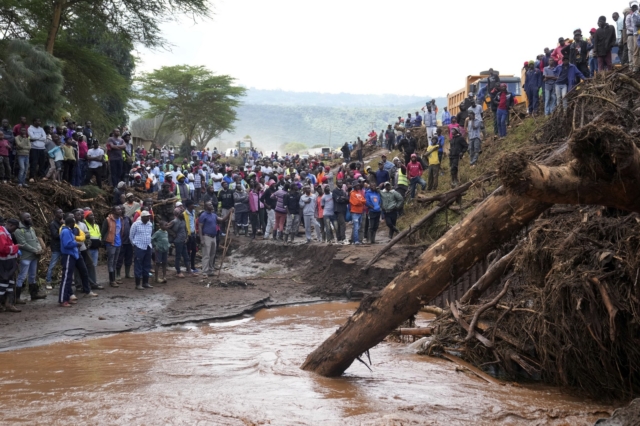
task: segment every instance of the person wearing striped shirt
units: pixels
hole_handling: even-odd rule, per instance
[[[140,215],[140,220],[133,223],[131,227],[129,237],[134,249],[135,255],[134,272],[137,291],[146,288],[153,288],[148,282],[151,269],[152,243],[153,226],[150,220],[152,215],[147,210],[143,210]]]

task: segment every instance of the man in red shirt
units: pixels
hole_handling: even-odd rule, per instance
[[[407,171],[407,175],[410,181],[411,199],[415,198],[416,186],[419,183],[422,187],[423,192],[426,188],[426,183],[422,177],[424,171],[421,163],[417,159],[417,155],[412,153],[410,162],[406,166]]]
[[[20,119],[20,123],[15,125],[13,128],[13,133],[15,137],[20,136],[22,127],[23,128],[28,129],[27,118],[25,117],[21,117]]]

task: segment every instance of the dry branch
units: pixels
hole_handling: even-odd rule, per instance
[[[496,306],[500,300],[507,292],[510,284],[510,280],[507,280],[503,288],[499,294],[492,300],[488,303],[483,305],[479,308],[476,311],[469,327],[468,334],[465,340],[468,341],[474,336],[475,328],[478,322],[480,315],[488,309]]]

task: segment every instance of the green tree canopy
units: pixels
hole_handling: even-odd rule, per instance
[[[24,116],[32,118],[37,117],[44,120],[51,119],[58,120],[62,115],[63,99],[60,95],[63,87],[63,79],[61,62],[47,53],[42,49],[22,40],[1,40],[0,45],[0,113],[2,118],[8,118],[14,122],[18,121],[19,117]]]
[[[235,79],[226,75],[216,75],[202,66],[178,65],[180,66],[167,66],[142,75],[138,80],[137,97],[148,105],[144,110],[144,115],[148,118],[162,116],[162,126],[170,126],[179,130],[185,138],[184,143],[190,147],[193,140],[201,150],[212,139],[224,132],[233,130],[233,124],[236,120],[236,107],[240,105],[240,98],[245,95],[245,88],[233,85]]]

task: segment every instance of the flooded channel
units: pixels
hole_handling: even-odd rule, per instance
[[[553,388],[491,385],[465,372],[457,372],[455,363],[414,355],[402,344],[383,343],[372,350],[373,373],[356,361],[343,378],[329,379],[301,371],[299,367],[308,353],[334,331],[358,306],[352,303],[331,303],[305,306],[293,306],[260,311],[255,316],[231,322],[182,327],[154,332],[124,334],[72,343],[61,343],[0,354],[0,424],[119,424],[123,425],[188,424],[244,425],[249,424],[293,425],[396,424],[539,424],[586,425],[607,414],[611,408],[564,394]]]

